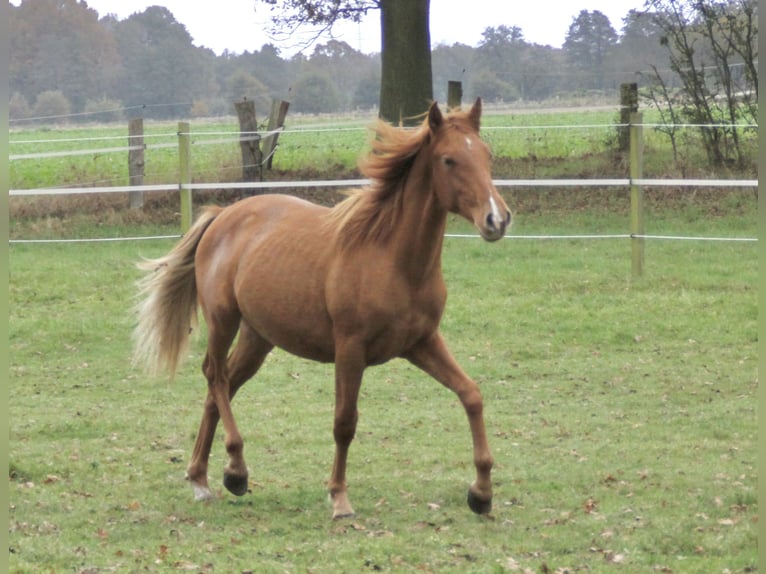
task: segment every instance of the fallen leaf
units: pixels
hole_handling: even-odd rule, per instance
[[[589,514],[594,512],[596,510],[598,503],[597,501],[591,498],[588,498],[583,505],[584,512]]]
[[[625,558],[624,554],[617,554],[610,552],[608,552],[604,555],[607,562],[615,564],[620,564],[624,562]]]

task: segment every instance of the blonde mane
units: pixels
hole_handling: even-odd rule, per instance
[[[431,133],[427,116],[419,127],[412,129],[406,129],[392,125],[380,120],[373,126],[372,150],[359,164],[362,174],[373,181],[370,186],[352,191],[349,197],[334,207],[328,215],[327,223],[336,229],[342,247],[362,243],[384,241],[394,229],[402,208],[404,185],[417,155],[430,140]],[[468,112],[457,110],[444,117],[444,127],[451,127],[465,132],[474,131]]]
[[[333,208],[329,215],[328,222],[338,230],[338,237],[344,246],[363,242],[383,240],[389,235],[395,225],[403,194],[399,193],[418,153],[428,141],[430,133],[426,121],[416,129],[403,129],[379,120],[373,129],[374,133],[371,152],[358,164],[362,174],[373,181],[371,185],[365,188],[354,190],[349,197]]]

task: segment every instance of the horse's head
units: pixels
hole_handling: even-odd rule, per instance
[[[434,190],[443,207],[453,213],[457,213],[473,223],[485,241],[495,241],[502,238],[511,221],[511,212],[492,182],[490,166],[491,155],[487,146],[479,137],[480,118],[482,109],[481,99],[477,98],[469,112],[458,112],[443,116],[436,102],[432,104],[428,113],[427,123],[432,137],[432,181]]]

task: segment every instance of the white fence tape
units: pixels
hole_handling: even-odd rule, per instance
[[[498,187],[623,187],[631,185],[681,187],[734,187],[739,188],[758,187],[758,180],[671,179],[640,179],[632,180],[625,178],[621,179],[498,179],[493,182]],[[360,187],[370,183],[369,179],[341,179],[337,180],[245,182],[223,183],[191,183],[185,188],[193,190],[270,189],[342,187]],[[9,196],[62,195],[104,193],[124,193],[134,191],[173,191],[179,189],[179,184],[157,184],[153,185],[101,187],[19,189],[9,190]]]

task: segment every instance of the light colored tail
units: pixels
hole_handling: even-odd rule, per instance
[[[133,335],[134,344],[133,365],[141,365],[150,373],[156,375],[166,370],[173,378],[188,347],[191,330],[197,326],[197,290],[195,276],[195,255],[198,244],[206,230],[223,208],[212,206],[205,209],[185,235],[167,255],[157,259],[146,259],[138,264],[139,268],[149,272],[138,283],[139,301],[136,306],[137,322]]]

